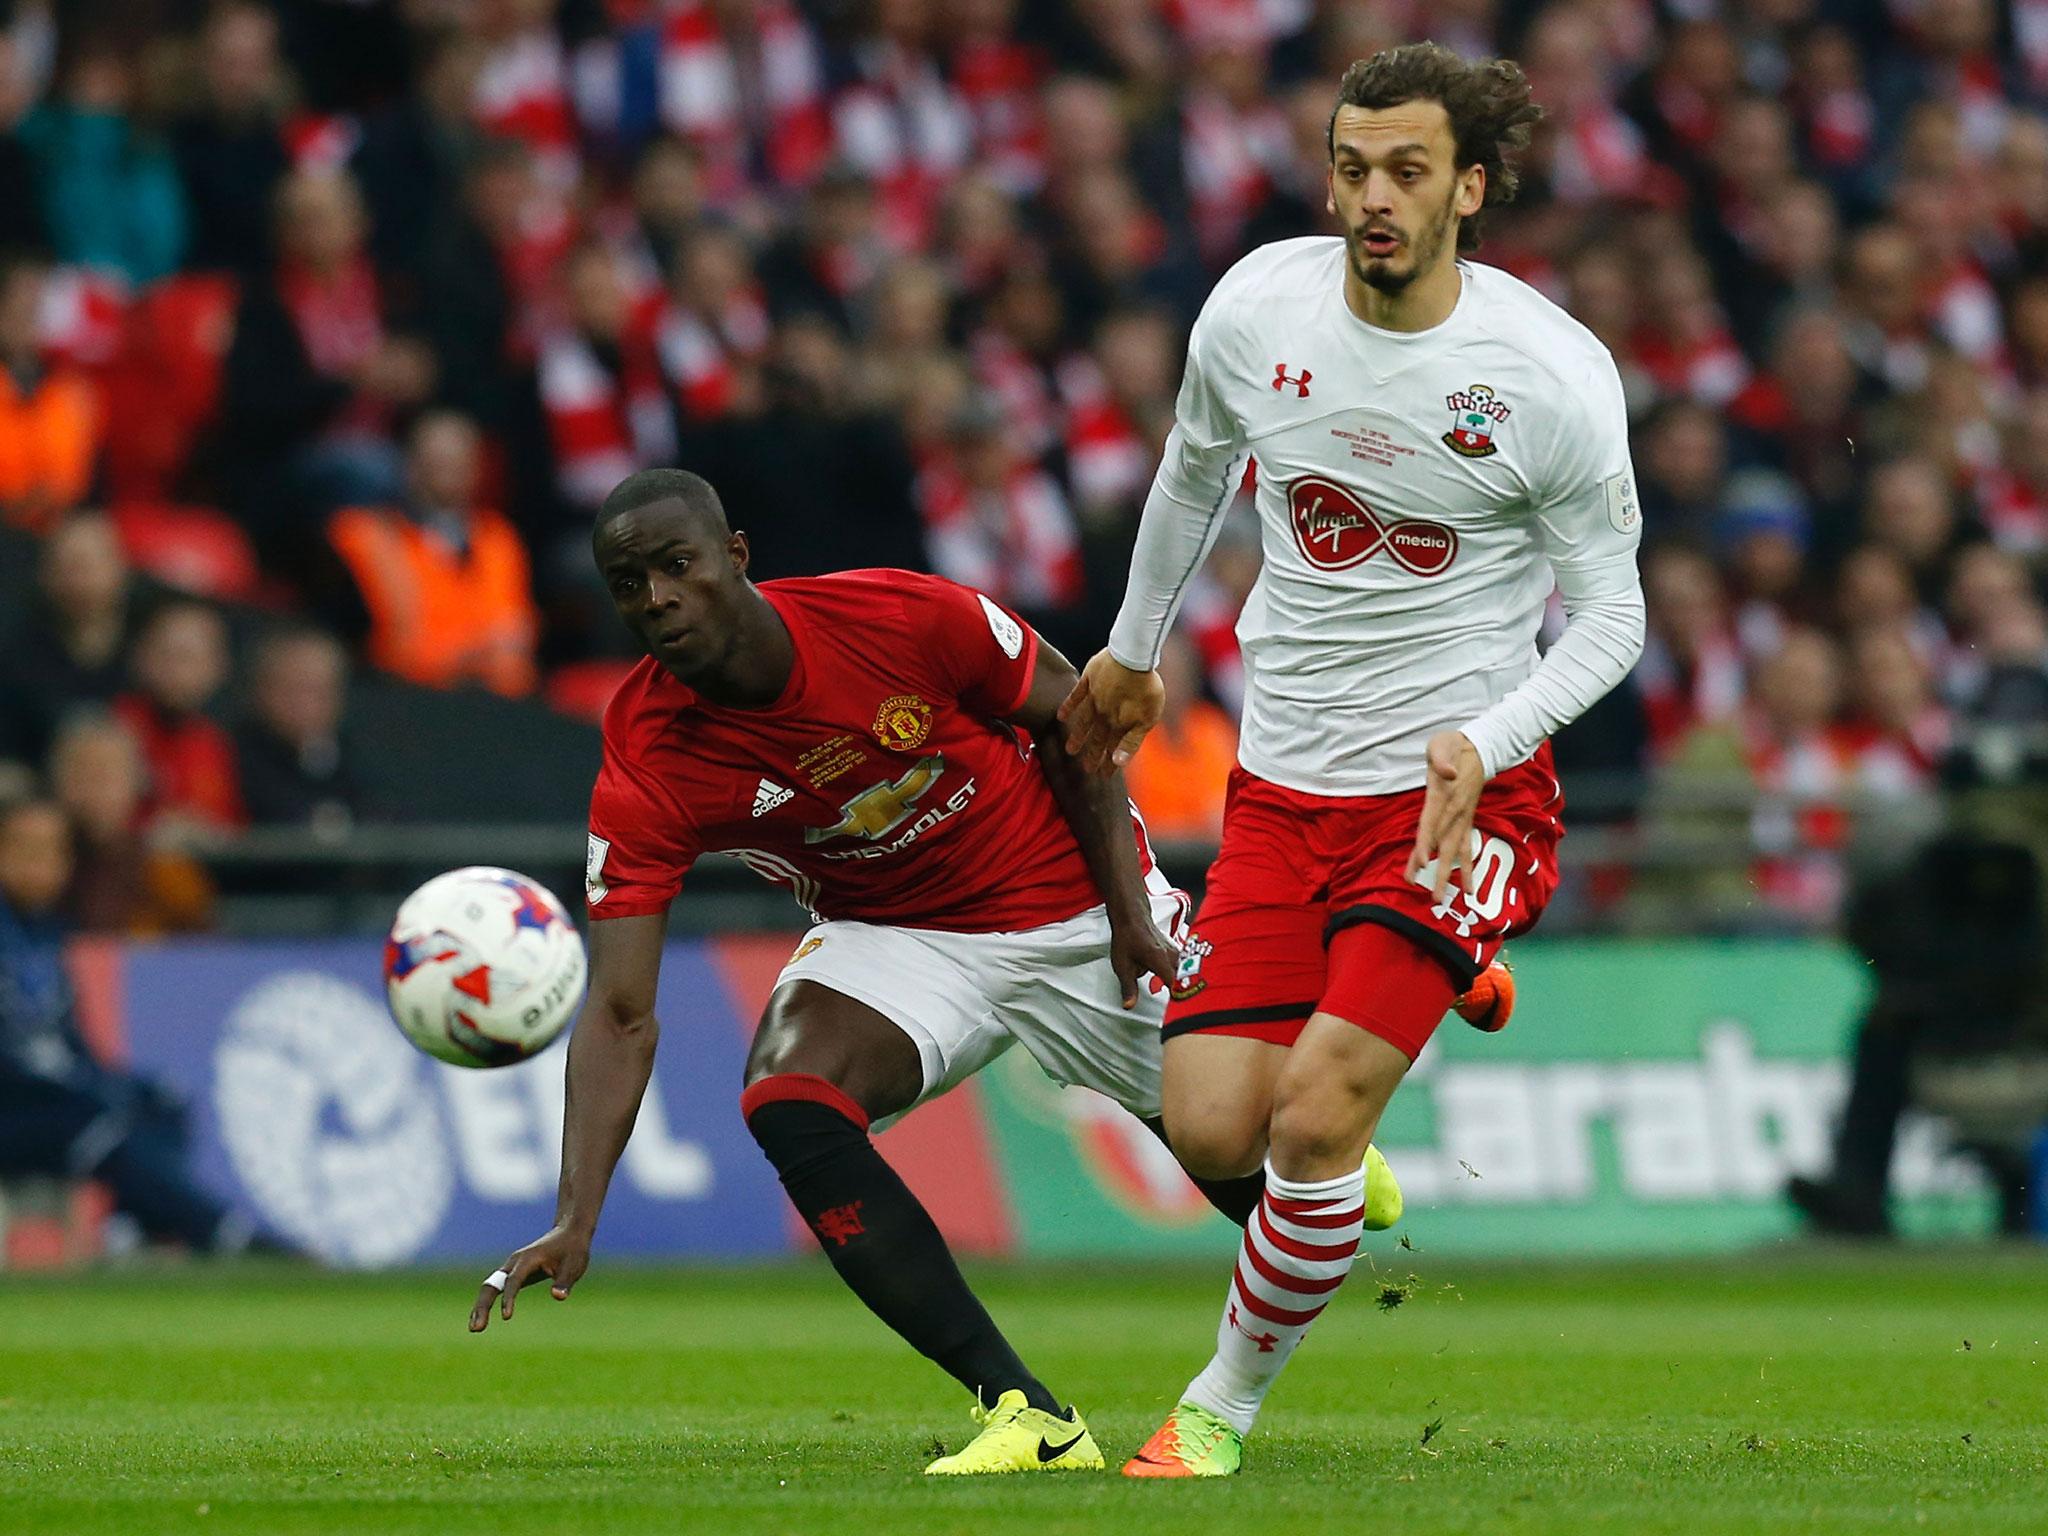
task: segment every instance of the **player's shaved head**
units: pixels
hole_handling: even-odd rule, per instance
[[[622,622],[669,672],[705,695],[752,707],[775,698],[793,663],[792,645],[779,617],[747,578],[750,556],[746,535],[732,531],[715,490],[703,477],[677,469],[652,469],[629,476],[612,491],[600,508],[591,538],[594,560]]]
[[[594,534],[623,514],[664,502],[675,501],[692,519],[698,534],[721,541],[732,533],[723,505],[714,487],[703,477],[682,469],[654,468],[637,472],[619,483],[604,500],[595,519]]]

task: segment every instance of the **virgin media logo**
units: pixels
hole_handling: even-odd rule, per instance
[[[1388,557],[1410,573],[1422,577],[1436,577],[1450,566],[1458,552],[1458,536],[1452,528],[1427,520],[1386,518],[1376,514],[1349,490],[1318,477],[1306,477],[1293,483],[1288,494],[1291,522],[1298,549],[1318,569],[1337,571],[1360,565],[1384,549]]]

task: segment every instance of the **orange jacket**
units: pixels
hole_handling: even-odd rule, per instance
[[[83,502],[91,488],[101,436],[100,404],[95,386],[85,376],[61,366],[46,373],[32,392],[24,395],[11,371],[0,366],[0,510],[9,524],[45,532],[60,514]]]
[[[1226,711],[1200,699],[1190,705],[1177,721],[1154,728],[1126,769],[1127,788],[1153,836],[1170,839],[1212,839],[1220,834],[1228,776],[1236,761],[1237,730]]]
[[[393,509],[351,508],[336,514],[329,526],[329,538],[352,574],[370,615],[367,655],[374,665],[419,684],[444,688],[472,681],[510,697],[534,689],[537,616],[530,586],[528,557],[516,530],[498,513],[482,510],[472,513],[467,554],[458,553],[436,533]]]

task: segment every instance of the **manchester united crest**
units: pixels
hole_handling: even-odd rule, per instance
[[[884,747],[898,752],[908,752],[921,748],[930,734],[932,722],[932,708],[917,695],[897,695],[885,699],[879,707],[873,726],[875,736]]]
[[[1492,388],[1483,384],[1474,384],[1468,388],[1448,395],[1445,402],[1453,414],[1452,428],[1440,439],[1456,453],[1469,458],[1485,458],[1499,451],[1493,440],[1494,431],[1509,418],[1512,409],[1496,397]]]

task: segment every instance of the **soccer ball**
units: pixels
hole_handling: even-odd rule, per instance
[[[384,949],[384,974],[390,1010],[401,1030],[418,1048],[444,1061],[467,1067],[499,1067],[533,1056],[552,1042],[570,1022],[584,993],[587,971],[584,943],[557,898],[537,882],[507,869],[476,865],[447,872],[422,885],[400,905]]]

